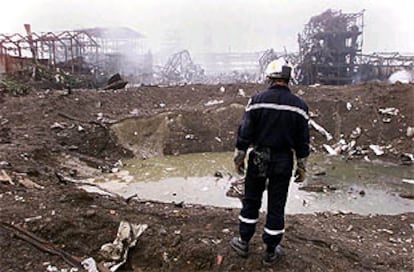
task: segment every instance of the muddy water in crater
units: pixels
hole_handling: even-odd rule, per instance
[[[414,201],[399,197],[400,193],[414,195],[414,185],[402,183],[402,179],[414,179],[414,167],[393,165],[381,163],[369,163],[358,161],[344,161],[338,158],[315,155],[311,155],[309,162],[309,177],[307,181],[308,185],[321,184],[333,186],[337,190],[321,192],[309,192],[298,189],[300,185],[291,183],[286,209],[286,213],[309,213],[321,211],[345,211],[363,214],[394,214],[414,211]],[[124,162],[125,166],[119,173],[107,175],[93,180],[102,187],[127,197],[136,193],[140,199],[156,200],[168,202],[201,204],[225,207],[242,207],[239,199],[227,197],[226,192],[232,181],[238,179],[233,170],[232,153],[200,153],[186,155],[161,157],[148,160],[129,160]],[[262,209],[266,208],[266,193],[265,191]],[[222,174],[223,178],[215,177],[215,173]]]

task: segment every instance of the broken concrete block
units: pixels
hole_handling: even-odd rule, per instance
[[[7,173],[5,170],[1,170],[0,173],[0,182],[7,182],[12,185],[14,185],[14,183],[11,178]]]
[[[378,156],[380,156],[384,154],[384,151],[382,147],[378,145],[374,145],[373,144],[369,145],[369,148],[374,151],[374,153]]]
[[[19,184],[20,184],[26,188],[31,189],[44,189],[44,187],[34,182],[28,178],[26,177],[22,177],[18,180]]]
[[[406,136],[410,138],[414,136],[414,127],[408,127],[407,129]]]

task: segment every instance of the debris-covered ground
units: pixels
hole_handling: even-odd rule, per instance
[[[134,156],[144,158],[159,155],[232,150],[236,129],[248,97],[264,86],[247,85],[191,85],[176,87],[144,87],[113,91],[80,90],[64,91],[33,91],[23,97],[0,93],[0,222],[17,225],[54,245],[58,249],[82,258],[92,257],[99,262],[102,258],[98,251],[102,245],[114,241],[120,221],[149,225],[135,247],[130,250],[127,262],[119,271],[190,271],[194,270],[233,271],[273,271],[260,265],[260,260],[263,247],[259,233],[254,237],[249,258],[241,259],[228,247],[228,242],[238,229],[237,210],[189,205],[166,204],[134,199],[128,200],[84,192],[72,184],[76,179],[121,167],[118,160]],[[346,159],[383,160],[410,165],[410,156],[413,152],[414,102],[414,86],[409,84],[369,84],[342,87],[293,87],[294,92],[299,94],[309,103],[312,120],[326,131],[312,129],[312,147],[315,152],[338,154]],[[298,271],[413,271],[413,256],[414,214],[363,216],[339,212],[287,216],[286,233],[283,243],[286,255],[273,270]],[[48,253],[17,237],[10,228],[0,227],[0,271],[54,271],[72,268],[61,257]],[[263,227],[263,214],[258,230]]]

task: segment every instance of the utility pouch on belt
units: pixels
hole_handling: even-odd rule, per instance
[[[266,177],[270,161],[271,152],[269,148],[255,148],[250,152],[249,159],[249,163],[248,167],[250,167],[249,171],[247,172],[249,173],[253,176],[260,177]]]

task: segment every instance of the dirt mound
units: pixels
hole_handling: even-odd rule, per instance
[[[118,142],[126,149],[133,151],[135,156],[141,158],[164,155],[176,155],[185,153],[223,151],[227,151],[232,148],[234,141],[237,124],[244,110],[243,106],[239,104],[232,104],[225,107],[207,109],[202,111],[198,110],[189,111],[187,110],[181,110],[174,112],[168,112],[160,113],[150,117],[129,118],[111,126],[112,131],[113,130]]]

